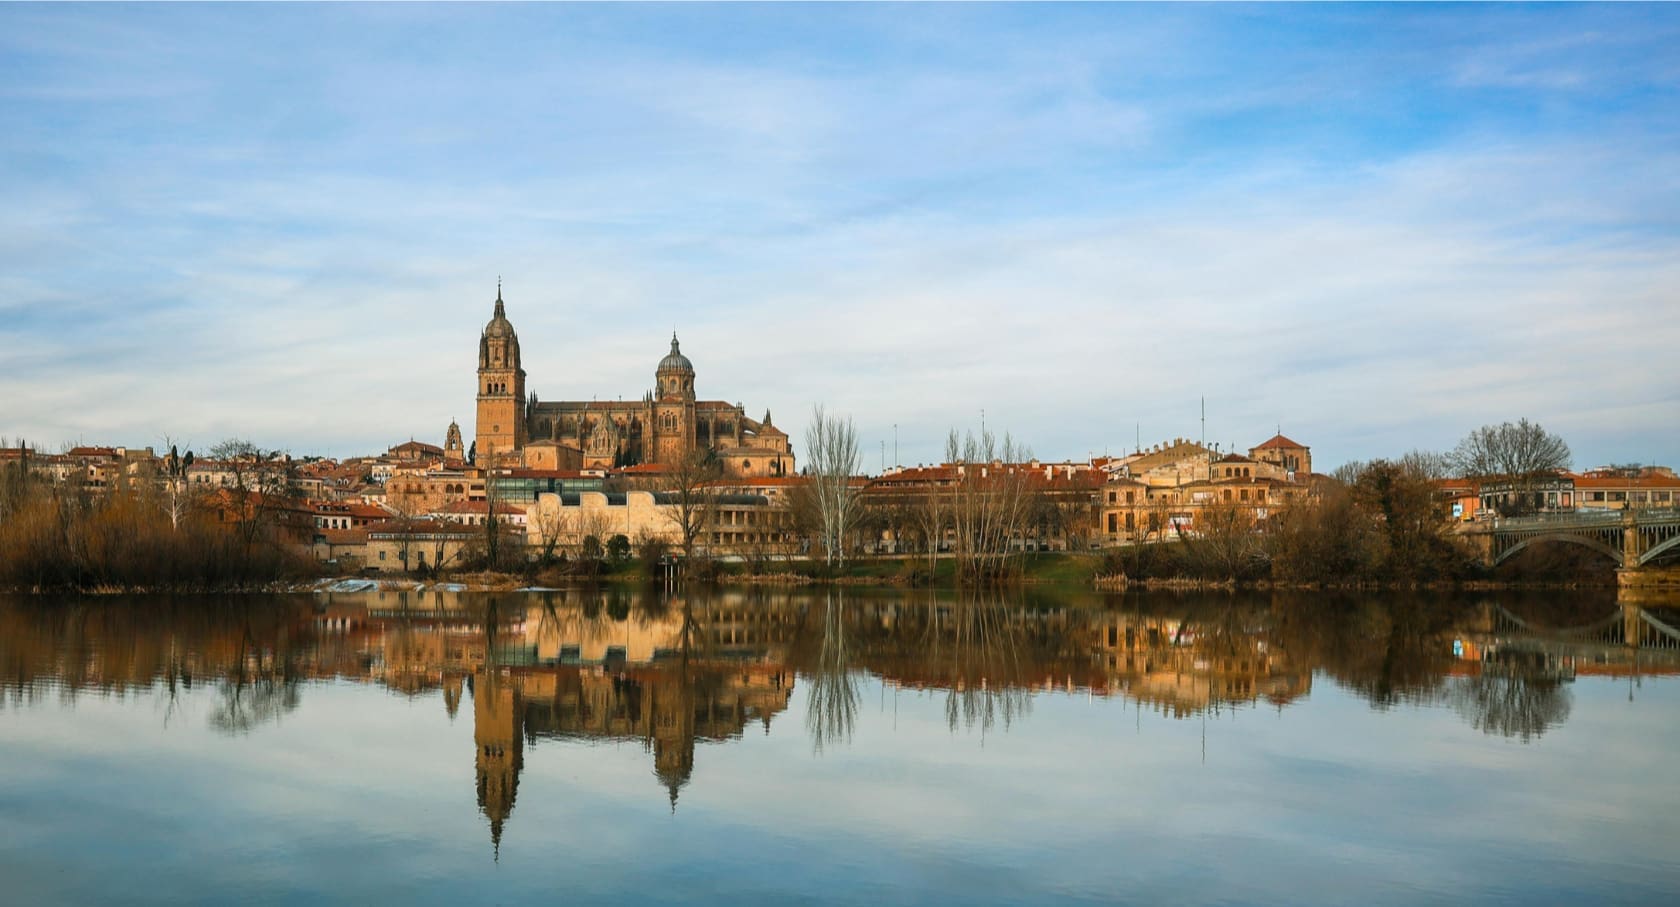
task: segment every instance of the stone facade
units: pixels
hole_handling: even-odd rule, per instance
[[[643,490],[614,493],[586,491],[574,494],[542,493],[526,513],[527,548],[533,555],[552,548],[556,552],[574,552],[582,548],[584,538],[592,536],[601,543],[618,534],[634,542],[656,538],[675,548],[682,543],[679,509],[671,495]],[[784,505],[761,494],[732,493],[719,487],[706,504],[702,524],[695,540],[697,552],[715,556],[750,556],[785,557],[796,552],[799,545],[791,514]]]
[[[1172,537],[1180,532],[1197,532],[1202,515],[1214,507],[1238,507],[1258,523],[1312,494],[1311,449],[1279,434],[1250,449],[1247,456],[1235,453],[1226,454],[1182,438],[1106,462],[1111,477],[1101,493],[1101,534],[1107,543]]]

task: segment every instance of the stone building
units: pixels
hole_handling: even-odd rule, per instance
[[[1297,474],[1303,477],[1312,474],[1312,462],[1309,448],[1279,434],[1249,450],[1250,457],[1260,461],[1271,463],[1290,474]]]
[[[1181,532],[1197,532],[1199,519],[1210,507],[1233,506],[1244,510],[1258,523],[1312,494],[1311,449],[1279,434],[1242,454],[1220,452],[1182,437],[1105,463],[1111,477],[1102,492],[1101,528],[1107,543],[1166,537]]]
[[[626,492],[541,493],[526,512],[527,549],[534,555],[547,550],[574,552],[580,550],[585,538],[592,536],[600,543],[620,534],[633,542],[654,538],[674,547],[682,543],[680,507],[673,494],[634,490]],[[719,488],[711,491],[697,517],[696,552],[717,556],[752,556],[785,557],[798,551],[799,542],[791,514],[784,504],[761,494],[738,493]]]
[[[478,364],[476,450],[479,465],[513,465],[544,469],[607,469],[647,463],[677,464],[697,448],[713,451],[731,475],[776,476],[795,474],[795,460],[786,434],[772,424],[768,410],[762,420],[749,419],[742,405],[698,398],[695,387],[696,372],[673,333],[669,351],[656,365],[653,389],[630,401],[539,401],[534,392],[528,394],[518,337],[506,314],[499,286],[493,316],[480,337]]]

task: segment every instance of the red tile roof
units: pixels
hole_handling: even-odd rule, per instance
[[[1309,449],[1305,446],[1288,438],[1280,433],[1253,448],[1257,450],[1290,448]]]
[[[1656,476],[1636,477],[1606,477],[1583,475],[1565,474],[1572,479],[1577,489],[1645,489],[1656,488],[1673,489],[1680,488],[1680,477]]]
[[[395,514],[379,506],[355,501],[317,501],[311,503],[316,514],[344,516],[360,519],[378,520],[391,519]]]
[[[467,514],[489,514],[489,502],[482,500],[468,500],[452,502],[432,511],[436,513]],[[496,510],[497,514],[512,515],[523,515],[527,512],[524,507],[503,502],[497,504]]]
[[[779,487],[797,485],[807,481],[807,477],[799,476],[766,476],[764,477],[753,477],[727,478],[713,484],[724,486],[730,486]]]

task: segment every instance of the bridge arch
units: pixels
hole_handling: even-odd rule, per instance
[[[1624,563],[1624,556],[1622,551],[1597,538],[1560,532],[1526,537],[1499,553],[1492,563],[1496,566],[1507,560],[1518,552],[1534,544],[1542,542],[1559,542],[1583,546],[1608,556],[1619,566]]]
[[[1637,564],[1642,565],[1650,563],[1670,549],[1680,548],[1680,533],[1652,547],[1640,555]]]

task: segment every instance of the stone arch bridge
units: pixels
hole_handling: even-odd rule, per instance
[[[1680,549],[1680,509],[1666,508],[1617,511],[1582,511],[1515,518],[1505,518],[1474,524],[1463,530],[1463,534],[1480,548],[1485,563],[1493,567],[1533,545],[1555,543],[1582,546],[1606,555],[1623,569],[1636,569]]]

